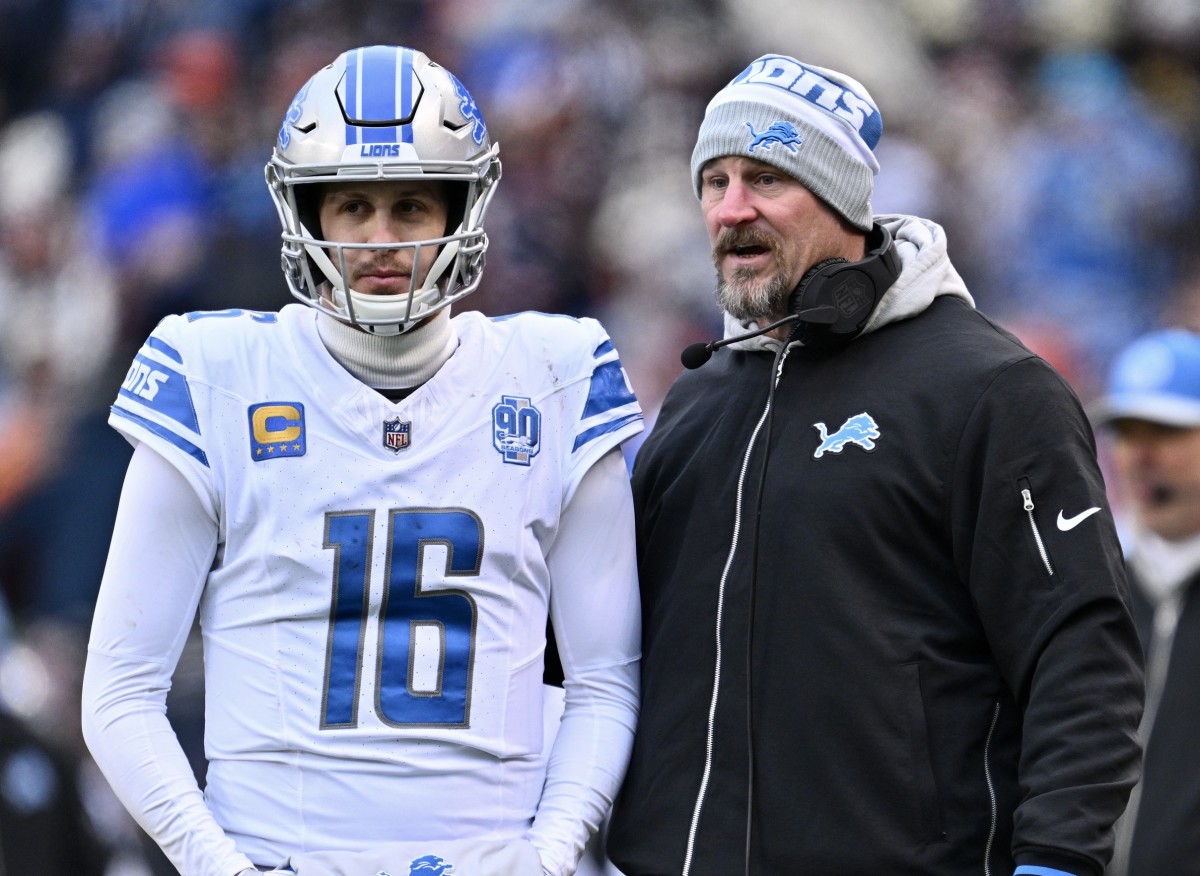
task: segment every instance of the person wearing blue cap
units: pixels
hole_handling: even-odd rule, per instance
[[[726,337],[684,350],[685,373],[673,384],[635,461],[633,481],[643,622],[641,707],[633,752],[607,835],[609,856],[626,876],[779,876],[784,873],[832,876],[1100,876],[1112,853],[1113,828],[1139,775],[1142,655],[1129,604],[1121,547],[1084,408],[1061,375],[975,307],[938,224],[917,216],[875,214],[871,204],[883,115],[864,86],[847,75],[779,54],[754,61],[713,98],[699,127],[690,173],[712,247]]]
[[[1113,362],[1105,394],[1089,409],[1095,423],[1111,436],[1115,500],[1125,528],[1133,607],[1146,656],[1146,706],[1140,730],[1145,747],[1143,774],[1118,825],[1116,851],[1108,872],[1113,876],[1200,876],[1200,757],[1194,740],[1200,714],[1200,592],[1200,334],[1177,327],[1148,333],[1127,346]]]

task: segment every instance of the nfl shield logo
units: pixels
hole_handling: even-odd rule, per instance
[[[868,305],[870,300],[866,281],[861,274],[848,272],[835,288],[833,294],[834,302],[840,313],[844,316],[850,316]]]
[[[383,445],[397,454],[410,445],[411,422],[402,420],[398,417],[388,421],[383,422]]]

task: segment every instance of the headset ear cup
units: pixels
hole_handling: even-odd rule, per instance
[[[834,265],[848,263],[848,259],[837,257],[821,260],[806,271],[790,296],[788,312],[792,315],[820,305],[820,294],[824,279],[817,277],[827,268]]]
[[[788,314],[794,315],[817,308],[822,303],[821,294],[826,278],[822,274],[828,269],[838,265],[848,263],[848,259],[837,257],[821,260],[806,271],[789,298]],[[799,340],[807,346],[811,344],[815,338],[827,334],[827,326],[813,324],[801,319],[794,326],[790,335],[790,340]]]
[[[860,335],[882,297],[899,275],[901,266],[890,234],[884,225],[875,224],[868,238],[870,249],[863,259],[853,262],[840,258],[825,259],[811,267],[803,276],[789,300],[789,314],[801,316],[791,334],[790,340],[800,340],[805,346],[820,349],[833,349],[844,345]]]

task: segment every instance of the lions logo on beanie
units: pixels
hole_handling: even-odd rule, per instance
[[[700,196],[702,167],[710,160],[724,156],[743,156],[763,161],[795,178],[856,227],[867,232],[872,226],[871,198],[874,178],[880,168],[873,151],[883,133],[882,116],[866,89],[855,80],[843,74],[780,55],[764,55],[753,62],[709,101],[691,161],[694,190]]]

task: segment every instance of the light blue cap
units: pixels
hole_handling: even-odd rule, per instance
[[[1150,333],[1136,340],[1120,353],[1112,366],[1105,395],[1094,404],[1089,412],[1094,422],[1104,424],[1120,419],[1135,419],[1178,427],[1200,427],[1200,335],[1184,329],[1167,329]]]

